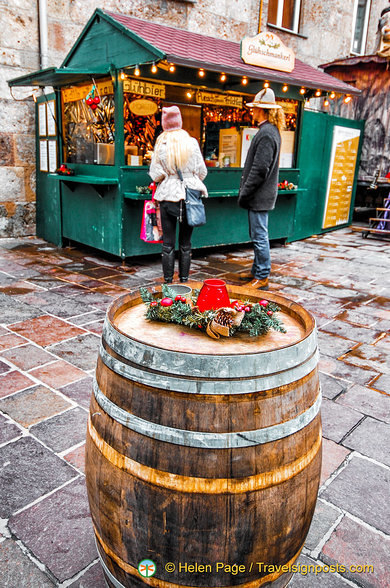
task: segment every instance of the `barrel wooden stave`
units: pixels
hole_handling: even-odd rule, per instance
[[[248,568],[251,561],[278,565],[292,563],[299,554],[309,528],[316,501],[321,463],[321,427],[319,414],[299,430],[274,441],[244,447],[208,448],[168,443],[137,432],[117,422],[92,397],[90,427],[86,447],[87,483],[92,517],[96,532],[98,547],[110,585],[171,587],[183,585],[200,586],[239,586],[250,588],[272,584],[273,588],[285,586],[290,574],[270,577]],[[110,402],[133,415],[163,428],[181,429],[193,434],[199,431],[219,434],[249,432],[271,427],[276,423],[287,425],[315,405],[319,390],[317,367],[295,381],[271,389],[235,394],[189,394],[172,390],[165,390],[131,381],[116,373],[99,359],[96,376],[98,389]],[[225,572],[216,575],[168,573],[163,567],[167,561],[215,565],[216,561],[247,564],[247,574],[235,576]],[[157,577],[142,581],[136,571],[138,561],[148,557],[157,563]],[[289,301],[287,305],[303,323],[307,332],[314,328],[307,315],[300,316],[300,308]],[[129,362],[106,345],[106,352],[120,362]],[[111,310],[110,321],[120,312],[121,303],[116,301]],[[135,299],[126,297],[125,305],[131,306]]]
[[[236,495],[222,494],[201,494],[181,493],[141,481],[134,476],[124,473],[102,458],[97,448],[89,440],[88,461],[96,464],[100,474],[94,479],[88,474],[90,489],[97,498],[91,504],[93,521],[98,534],[107,545],[116,546],[115,552],[122,562],[133,562],[134,567],[141,560],[148,556],[157,564],[160,580],[186,585],[190,578],[178,572],[170,574],[164,571],[164,566],[168,561],[210,564],[214,567],[216,561],[249,564],[253,561],[279,565],[288,562],[299,553],[307,533],[315,506],[321,457],[320,451],[305,471],[276,486],[272,486],[256,492],[249,492]],[[220,574],[213,578],[191,574],[191,586],[230,586],[232,582],[231,574]],[[240,575],[240,584],[259,578],[261,574],[256,573]],[[221,536],[221,528],[226,530],[227,536]],[[119,494],[116,488],[123,488]]]

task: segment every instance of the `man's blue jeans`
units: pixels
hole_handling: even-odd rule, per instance
[[[268,211],[262,211],[248,210],[249,232],[254,248],[254,261],[252,267],[252,273],[255,279],[263,279],[269,276],[271,268],[271,263],[269,242],[268,233]]]

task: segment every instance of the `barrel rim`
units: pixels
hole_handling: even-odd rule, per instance
[[[289,310],[305,329],[305,335],[298,342],[304,341],[312,334],[316,327],[316,323],[314,317],[301,305],[294,301],[272,292],[267,291],[264,295],[268,300],[275,303],[283,309]],[[141,344],[146,342],[133,336],[130,336],[119,328],[114,322],[120,312],[123,312],[134,306],[136,301],[141,300],[139,292],[123,294],[117,298],[109,305],[106,315],[106,319],[110,324],[110,326],[127,339],[135,341]],[[255,292],[253,288],[248,288],[231,284],[227,284],[228,295],[233,294],[245,295],[249,300],[258,301],[262,296],[254,296],[260,292]],[[195,289],[200,289],[204,282],[190,281],[187,284]],[[268,353],[276,350],[265,350],[261,351],[247,351],[246,355],[254,355]],[[298,341],[280,346],[277,350],[287,349],[296,345]],[[156,294],[161,293],[163,286],[153,286],[151,294]],[[225,357],[226,353],[213,353],[214,358],[215,356]],[[148,346],[157,349],[162,349],[158,346],[148,342]],[[184,354],[193,355],[191,351],[179,351]],[[200,355],[210,355],[206,353]]]

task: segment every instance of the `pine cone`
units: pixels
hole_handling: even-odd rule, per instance
[[[233,317],[232,317],[231,313],[227,312],[223,310],[220,310],[217,314],[214,320],[217,324],[230,328],[233,325],[234,321]]]

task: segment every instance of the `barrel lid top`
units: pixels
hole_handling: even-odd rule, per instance
[[[311,334],[315,327],[314,319],[303,307],[288,299],[273,293],[256,292],[255,290],[237,286],[227,286],[231,298],[245,298],[254,302],[264,298],[278,304],[282,310],[277,314],[288,332],[282,333],[272,330],[265,335],[257,337],[251,337],[246,334],[237,333],[231,338],[222,337],[218,340],[212,339],[203,332],[169,323],[152,322],[145,319],[146,308],[139,295],[125,295],[117,299],[108,310],[108,320],[117,331],[129,338],[149,346],[176,352],[206,355],[237,355],[267,352],[292,346],[303,340]],[[201,288],[201,283],[189,283],[194,288]]]

